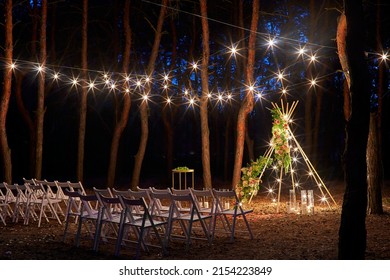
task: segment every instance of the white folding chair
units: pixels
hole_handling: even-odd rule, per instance
[[[73,216],[75,223],[77,223],[81,215],[81,209],[82,207],[80,198],[82,194],[80,192],[76,191],[71,191],[68,189],[64,189],[63,191],[64,193],[68,198],[66,213],[65,225],[63,238],[63,242],[66,242],[65,241],[70,220]]]
[[[94,194],[92,195],[80,195],[81,206],[80,215],[78,221],[77,231],[75,241],[76,247],[79,247],[81,238],[82,229],[82,225],[84,224],[88,234],[92,240],[95,240],[95,236],[97,231],[97,222],[99,219],[99,211],[95,209],[94,204],[98,204],[97,196]]]
[[[122,210],[122,207],[118,197],[113,197],[111,190],[109,188],[103,189],[98,189],[94,187],[93,189],[98,199],[99,203],[99,218],[97,222],[97,231],[96,231],[93,249],[94,251],[98,251],[100,240],[100,236],[104,237],[105,240],[110,239],[117,239]]]
[[[15,204],[16,200],[15,194],[10,191],[7,183],[3,182],[4,183],[0,183],[0,203],[2,204],[6,204],[6,210],[5,217],[10,216],[8,217],[13,217],[13,205]]]
[[[169,189],[162,191],[156,191],[152,189],[150,191],[151,202],[149,206],[152,217],[157,217],[161,220],[167,220],[169,217],[169,212],[171,205],[171,193]]]
[[[31,193],[29,189],[27,188],[27,184],[19,185],[20,184],[16,184],[12,185],[8,185],[9,191],[9,195],[13,194],[16,190],[16,196],[14,208],[13,222],[17,223],[20,215],[23,219],[23,223],[26,225],[28,224],[30,216],[35,220],[37,216],[37,215],[34,208],[34,203],[30,202],[31,198]]]
[[[63,193],[62,189],[59,187],[56,181],[38,180],[34,179],[34,180],[36,184],[41,186],[43,191],[46,195],[47,199],[49,199],[52,206],[55,210],[57,214],[62,216],[65,217],[64,210],[63,212],[63,207],[66,208],[67,204],[67,199]]]
[[[212,239],[214,236],[213,232],[214,226],[213,228],[214,216],[216,207],[216,203],[212,190],[210,189],[197,190],[193,188],[189,188],[189,189],[196,204],[201,214],[206,214],[211,216],[212,217],[209,222],[208,224],[208,228],[210,235],[211,233]]]
[[[29,207],[29,211],[34,209],[38,209],[39,213],[38,218],[38,227],[40,227],[43,216],[49,223],[49,216],[46,214],[50,214],[50,218],[56,220],[61,225],[62,223],[60,217],[59,219],[58,211],[64,216],[63,210],[59,211],[60,206],[58,205],[61,200],[56,199],[51,197],[53,195],[48,193],[45,188],[42,184],[33,185],[25,184],[25,185],[29,191],[29,204],[31,204],[31,207]]]
[[[245,210],[242,208],[242,204],[239,200],[235,191],[234,190],[224,191],[213,190],[214,195],[216,203],[213,226],[213,235],[215,232],[217,217],[221,218],[222,223],[226,223],[226,225],[231,237],[231,241],[234,241],[237,221],[237,217],[242,217],[245,223],[246,227],[251,239],[253,239],[253,235],[249,224],[246,217],[246,214],[252,213],[254,209],[249,209]],[[228,217],[232,218],[232,224],[231,226]]]
[[[3,183],[0,183],[0,219],[6,227],[6,218],[8,215],[8,204],[6,198],[6,189]],[[3,192],[4,189],[4,194]]]
[[[168,221],[164,221],[153,219],[148,210],[148,208],[143,197],[137,198],[129,198],[129,194],[131,196],[128,191],[118,191],[114,189],[114,193],[119,199],[123,209],[121,217],[119,231],[116,246],[115,253],[118,257],[122,244],[123,245],[128,241],[137,243],[135,259],[139,257],[140,250],[142,247],[145,251],[149,251],[148,246],[156,246],[161,248],[164,255],[166,250],[162,239],[158,230],[159,226],[165,233],[165,227]],[[152,235],[149,231],[152,229],[158,245],[151,244]],[[128,228],[134,229],[134,238],[130,241],[131,235],[129,233]],[[140,217],[139,213],[143,213]]]
[[[199,222],[203,231],[204,235],[210,245],[211,241],[208,229],[204,220],[211,219],[211,215],[207,214],[201,214],[191,194],[189,193],[180,195],[176,194],[171,194],[171,198],[172,202],[170,209],[168,223],[168,231],[166,235],[166,242],[168,242],[171,235],[173,224],[176,220],[179,222],[184,232],[184,236],[186,240],[186,250],[188,250],[190,244],[192,239],[192,231],[194,222]],[[183,204],[186,204],[186,209],[188,206],[189,212],[180,210]]]

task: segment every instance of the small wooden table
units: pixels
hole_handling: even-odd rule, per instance
[[[184,189],[187,189],[187,175],[188,173],[192,174],[192,189],[194,186],[194,169],[185,169],[181,170],[173,169],[172,172],[172,187],[174,190],[175,186],[175,174],[178,174],[179,178],[179,190],[183,189],[182,188],[182,175],[184,175]]]

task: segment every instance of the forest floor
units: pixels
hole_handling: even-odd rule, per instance
[[[243,220],[239,220],[238,227],[243,232],[237,232],[235,242],[230,242],[229,237],[222,232],[217,232],[214,240],[210,246],[205,240],[196,240],[190,245],[191,250],[186,251],[184,242],[178,241],[170,242],[169,255],[163,257],[158,249],[152,249],[149,253],[141,252],[141,259],[182,259],[187,260],[216,259],[254,259],[277,260],[302,260],[309,259],[314,260],[337,259],[338,236],[342,199],[344,188],[342,182],[334,182],[327,185],[329,189],[339,206],[331,210],[323,205],[316,205],[314,215],[287,214],[285,207],[287,193],[282,196],[280,213],[276,214],[276,205],[272,204],[266,193],[259,193],[250,206],[255,210],[247,216],[255,239],[251,240],[243,225]],[[130,248],[123,248],[120,257],[116,258],[113,253],[114,247],[113,243],[102,244],[97,253],[91,250],[92,242],[84,235],[81,244],[78,248],[74,246],[74,235],[76,228],[74,224],[70,226],[68,238],[63,242],[64,225],[60,225],[53,221],[43,223],[39,229],[35,221],[26,226],[20,222],[15,224],[8,220],[7,226],[0,225],[0,259],[21,260],[41,259],[50,260],[63,260],[126,259],[133,257],[134,250]],[[367,233],[367,242],[366,259],[379,260],[390,260],[390,184],[386,183],[382,192],[385,215],[367,215],[366,223]]]

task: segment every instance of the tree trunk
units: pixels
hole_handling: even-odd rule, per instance
[[[39,180],[42,174],[43,148],[44,121],[45,107],[44,109],[45,93],[45,72],[44,70],[39,73],[38,82],[38,93],[36,125],[37,126],[35,156],[35,173],[34,177]],[[40,66],[45,70],[46,58],[47,54],[46,45],[46,37],[47,15],[47,0],[42,0],[41,5],[41,13],[40,36]]]
[[[379,147],[379,139],[377,119],[377,114],[371,112],[370,117],[370,122],[367,149],[366,155],[367,159],[367,170],[368,192],[368,214],[383,214],[382,199],[382,194],[381,192],[383,179],[382,174],[382,167],[378,151]]]
[[[382,128],[381,130],[382,122],[383,94],[387,85],[384,83],[384,72],[386,64],[384,63],[380,63],[378,71],[378,88],[377,92],[378,98],[378,110],[377,114],[371,113],[370,118],[370,126],[367,150],[368,195],[368,214],[383,214],[382,196],[383,176],[382,153]],[[377,0],[376,35],[376,42],[378,51],[382,49],[381,22],[381,1]]]
[[[173,145],[174,138],[174,134],[173,123],[176,113],[176,109],[167,104],[163,106],[162,111],[162,118],[165,131],[165,150],[166,164],[166,168],[165,172],[166,178],[170,178],[171,173],[173,168],[173,161],[174,143]],[[171,31],[172,37],[172,51],[171,64],[170,71],[174,71],[176,67],[177,53],[177,33],[173,15],[171,15],[170,24]],[[165,98],[169,98],[169,94],[167,93]],[[180,85],[178,88],[181,89]]]
[[[242,164],[244,146],[245,136],[246,120],[247,116],[253,109],[254,103],[254,99],[253,92],[248,90],[246,95],[240,108],[238,113],[237,126],[237,131],[236,146],[234,167],[233,174],[232,185],[233,189],[236,187],[240,180]],[[259,0],[254,0],[253,2],[251,27],[250,31],[248,47],[248,55],[246,73],[246,85],[253,85],[253,74],[255,59],[256,37],[257,28],[259,15]]]
[[[131,188],[135,189],[139,182],[140,175],[143,161],[146,149],[148,138],[149,129],[148,122],[148,106],[147,101],[143,101],[140,105],[141,131],[141,135],[140,142],[137,154],[135,156],[135,160],[132,178],[131,183]],[[154,71],[155,63],[158,53],[159,46],[162,34],[163,24],[168,4],[168,0],[162,0],[160,12],[156,30],[155,35],[154,43],[152,49],[147,69],[147,75],[151,77]],[[149,94],[151,90],[151,86],[149,82],[145,86],[145,93]]]
[[[35,157],[36,135],[36,131],[34,122],[31,117],[29,112],[25,107],[22,95],[22,91],[23,81],[26,74],[22,72],[18,72],[15,76],[15,94],[16,102],[19,112],[21,115],[24,122],[28,128],[29,134],[29,176],[32,177],[34,176],[35,164]]]
[[[88,63],[87,65],[87,47],[88,19],[88,0],[83,0],[83,5],[82,28],[82,36],[81,59],[81,72],[82,84],[80,100],[79,124],[78,139],[78,145],[77,168],[77,180],[83,182],[84,178],[84,154],[85,150],[84,148],[86,128],[87,104],[87,93],[88,95],[87,81],[88,77],[87,72]]]
[[[4,181],[10,184],[12,183],[12,171],[11,150],[8,144],[8,139],[6,129],[6,122],[11,92],[12,74],[13,72],[10,66],[13,62],[12,60],[13,54],[13,37],[12,8],[12,0],[7,0],[5,4],[5,43],[4,47],[5,51],[5,64],[9,66],[4,68],[3,92],[1,97],[0,112],[0,149],[2,157],[4,177]]]
[[[126,91],[127,85],[125,83],[123,90],[124,94],[123,99],[123,106],[121,116],[119,122],[115,126],[111,145],[111,149],[107,183],[108,187],[112,187],[114,186],[116,171],[118,150],[119,148],[120,139],[128,121],[129,114],[131,105],[131,98],[130,93]],[[125,46],[123,58],[123,73],[128,73],[129,66],[130,62],[131,38],[131,30],[129,21],[130,15],[130,0],[126,0],[124,6],[123,23],[125,43]]]
[[[208,189],[212,189],[212,184],[210,162],[210,142],[209,135],[208,112],[208,98],[207,96],[209,92],[208,83],[209,83],[208,76],[208,68],[210,52],[209,43],[209,31],[207,15],[207,0],[200,0],[201,15],[202,31],[202,44],[203,48],[202,57],[201,80],[202,92],[200,102],[200,111],[201,129],[202,151],[203,182],[203,186]]]
[[[369,81],[368,68],[365,61],[364,50],[364,39],[362,36],[364,28],[362,20],[364,18],[362,5],[362,1],[350,0],[344,0],[344,8],[347,25],[347,30],[345,40],[347,59],[350,81],[350,112],[349,117],[346,121],[346,138],[344,158],[345,178],[345,183],[346,187],[344,196],[339,233],[339,250],[338,255],[340,259],[364,259],[366,247],[366,231],[365,222],[367,206],[367,175],[366,152],[368,136],[370,101]]]

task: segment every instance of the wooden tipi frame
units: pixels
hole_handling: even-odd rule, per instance
[[[313,178],[316,183],[318,188],[321,193],[323,198],[330,197],[331,202],[325,198],[323,202],[327,204],[329,208],[332,208],[331,203],[332,202],[336,208],[337,204],[333,197],[311,162],[295,137],[289,125],[292,116],[298,104],[298,101],[293,101],[290,107],[288,103],[284,104],[282,99],[281,101],[281,106],[275,103],[271,103],[274,109],[278,111],[283,117],[283,118],[287,123],[287,130],[289,134],[289,146],[291,147],[291,142],[293,142],[304,160],[305,163]],[[266,159],[266,163],[258,178],[259,184],[264,173],[267,168],[269,162],[272,161],[272,156],[275,150],[275,146],[273,145],[274,135],[271,140],[270,145],[263,157]],[[284,168],[279,168],[279,173],[277,201],[277,208],[276,210],[279,214],[280,206],[280,200],[283,174]],[[291,179],[293,192],[296,192],[294,173],[291,168],[289,172]],[[250,203],[253,197],[253,193],[250,198],[249,203]]]

